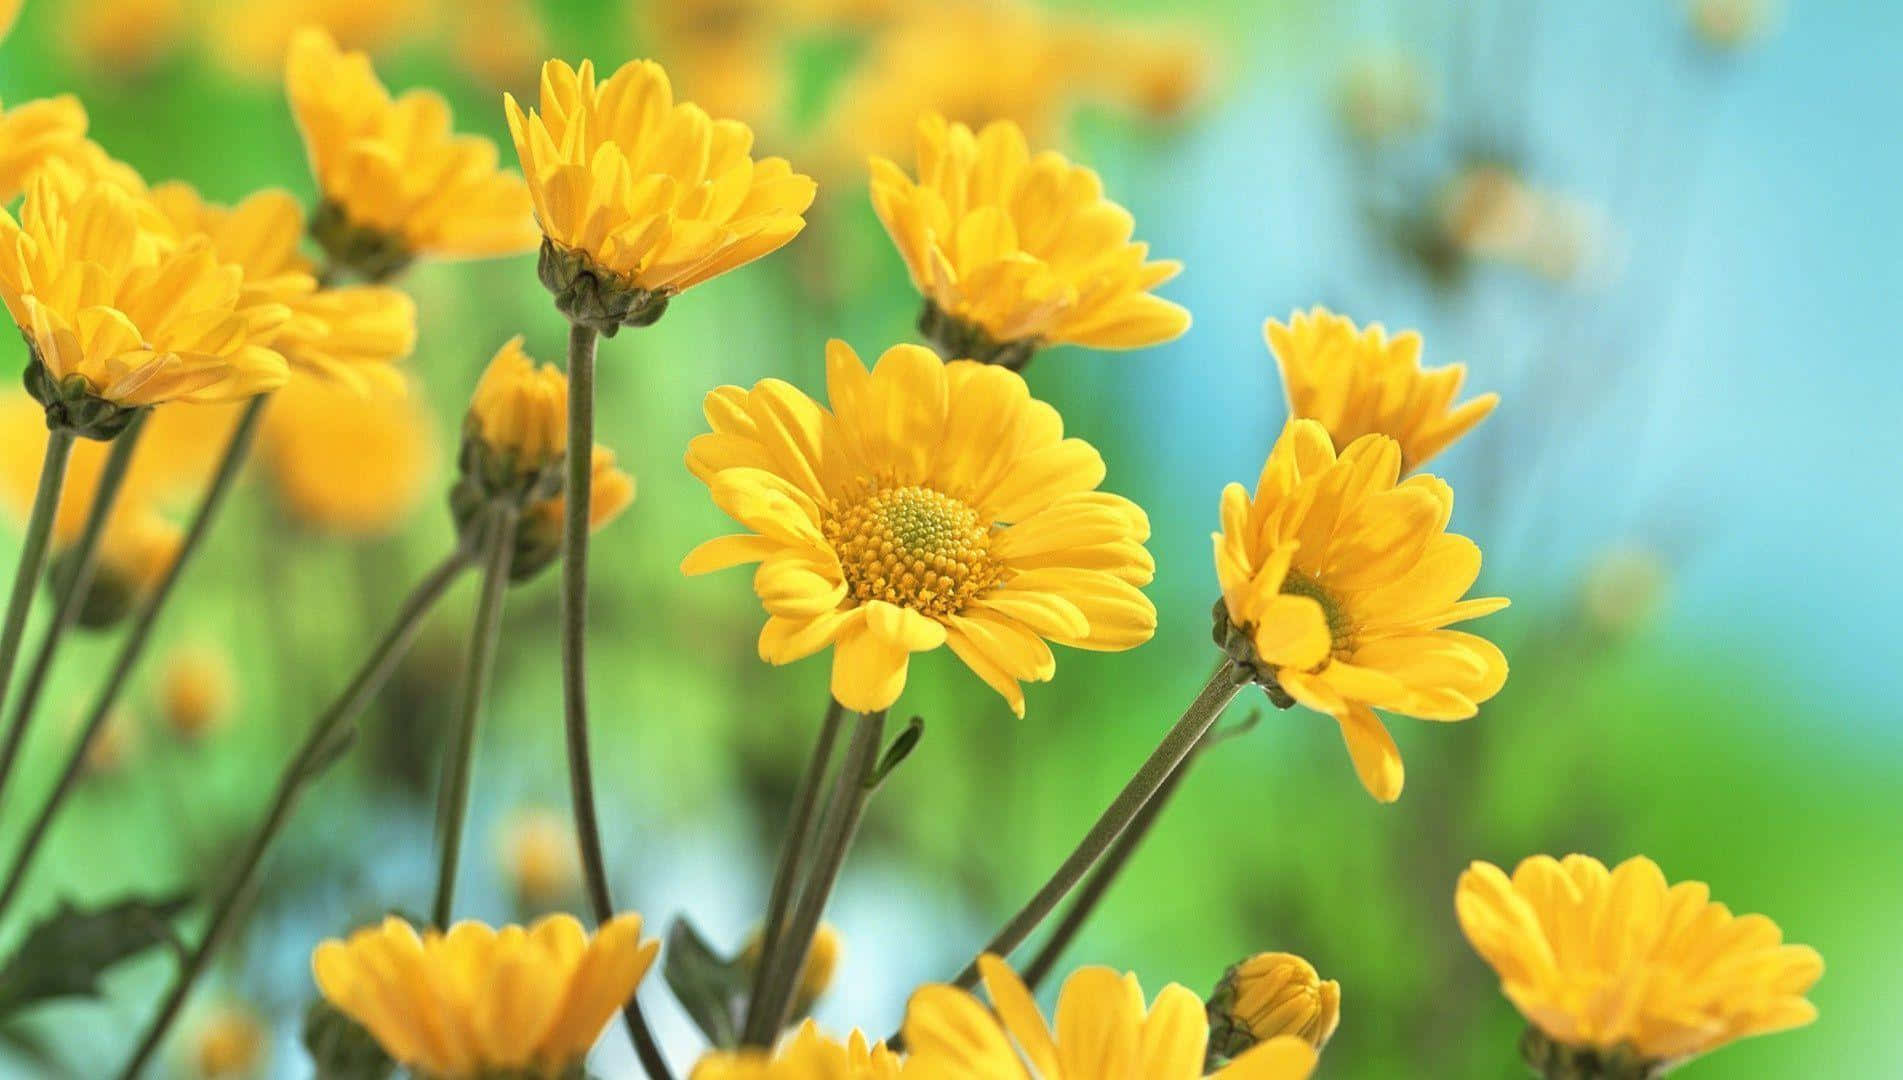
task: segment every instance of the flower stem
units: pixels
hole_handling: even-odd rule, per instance
[[[845,711],[837,701],[830,699],[812,755],[796,789],[790,816],[773,878],[766,915],[762,926],[759,958],[748,999],[747,1028],[755,1024],[756,1004],[763,995],[769,958],[774,956],[781,946],[788,913],[807,843],[811,838],[822,785],[831,760]]]
[[[594,330],[578,324],[571,324],[568,351],[569,382],[561,605],[561,639],[565,730],[574,822],[589,900],[597,925],[612,919],[617,912],[608,885],[596,810],[589,741],[586,694],[587,564],[591,518],[595,362],[598,337]],[[641,1063],[651,1080],[673,1080],[643,1013],[637,997],[624,1002],[623,1018]]]
[[[460,696],[459,720],[447,758],[439,797],[438,818],[439,867],[431,923],[442,930],[449,927],[462,839],[467,814],[476,732],[499,644],[504,602],[514,550],[517,510],[505,504],[494,511],[488,521],[482,593],[472,627]]]
[[[49,430],[37,491],[29,517],[19,563],[5,617],[4,630],[0,632],[0,704],[5,701],[13,668],[22,640],[33,597],[39,584],[75,435],[63,429]]]
[[[1022,943],[1092,868],[1155,795],[1250,678],[1237,664],[1225,662],[1212,676],[1182,716],[1054,874],[980,951],[1005,956]],[[960,988],[970,989],[979,979],[975,956],[955,981]]]
[[[296,755],[281,775],[266,816],[235,863],[236,873],[220,893],[198,946],[187,954],[157,1014],[122,1073],[123,1080],[133,1080],[157,1050],[192,989],[232,926],[235,913],[246,901],[268,849],[287,822],[301,794],[348,746],[349,724],[391,676],[434,606],[473,560],[467,547],[460,545],[408,596],[394,623],[342,694],[314,723]]]
[[[0,914],[14,901],[35,855],[62,803],[76,784],[83,769],[86,750],[104,724],[139,661],[159,614],[192,556],[201,545],[249,452],[268,397],[253,397],[235,427],[217,471],[182,540],[178,554],[141,609],[89,713],[59,779],[21,843],[0,892]]]
[[[56,597],[56,613],[31,664],[14,705],[13,715],[0,750],[0,793],[4,791],[30,725],[34,710],[65,632],[75,623],[88,598],[97,565],[98,548],[150,410],[141,408],[113,443],[94,490],[92,503],[80,537],[71,550],[71,574]]]
[[[810,872],[784,932],[784,941],[775,954],[762,954],[762,964],[766,971],[760,999],[751,1001],[742,1045],[766,1047],[783,1029],[820,920],[836,884],[873,789],[873,779],[881,749],[885,711],[861,713],[836,779]]]

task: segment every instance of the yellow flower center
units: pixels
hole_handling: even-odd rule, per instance
[[[1280,590],[1281,594],[1302,596],[1315,600],[1322,608],[1331,638],[1331,650],[1338,655],[1351,651],[1354,627],[1352,618],[1340,601],[1316,578],[1301,571],[1291,568],[1286,575]]]
[[[880,599],[936,618],[956,614],[1002,579],[1004,568],[989,552],[990,530],[973,507],[935,490],[917,485],[879,489],[850,504],[834,503],[823,528],[836,553],[852,596],[862,603]]]

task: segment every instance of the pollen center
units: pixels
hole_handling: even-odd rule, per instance
[[[1335,596],[1315,577],[1291,568],[1284,578],[1280,593],[1301,596],[1315,600],[1322,608],[1331,638],[1331,652],[1343,653],[1351,649],[1354,630],[1353,619]]]
[[[902,486],[877,490],[854,502],[835,502],[824,524],[824,533],[836,552],[851,595],[860,602],[882,600],[936,617],[955,614],[1002,579],[1004,567],[989,554],[990,531],[975,509],[961,501],[925,486]]]

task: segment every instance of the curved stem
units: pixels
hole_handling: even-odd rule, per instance
[[[14,901],[45,833],[82,772],[87,748],[102,727],[141,657],[159,615],[191,557],[202,544],[249,451],[268,399],[263,395],[252,399],[233,431],[217,471],[186,532],[176,557],[139,613],[91,709],[60,776],[16,854],[0,892],[0,914]]]
[[[431,922],[439,929],[448,929],[453,905],[458,864],[468,805],[476,733],[499,642],[504,601],[514,549],[517,511],[506,504],[495,509],[488,524],[482,593],[472,626],[460,697],[459,720],[445,765],[438,810],[439,867]]]
[[[64,634],[77,620],[88,599],[97,566],[99,545],[150,411],[141,408],[114,441],[98,480],[82,534],[70,550],[71,574],[57,593],[55,619],[47,628],[15,702],[12,718],[0,749],[0,794],[4,791]]]
[[[49,432],[36,493],[28,521],[18,566],[0,637],[0,704],[5,701],[13,668],[24,634],[25,626],[43,569],[51,533],[75,436],[65,429],[54,429]]]
[[[874,787],[873,778],[881,749],[885,712],[861,713],[833,787],[824,827],[804,889],[784,931],[784,942],[775,954],[762,954],[762,965],[766,970],[761,997],[750,1004],[743,1046],[768,1047],[784,1027],[822,915],[835,886]]]
[[[460,546],[408,596],[395,622],[339,698],[313,724],[304,742],[281,776],[263,822],[235,861],[236,873],[220,894],[198,946],[187,954],[151,1025],[146,1030],[121,1077],[132,1080],[151,1059],[180,1012],[192,988],[233,925],[234,916],[246,900],[272,842],[287,823],[303,791],[348,747],[346,725],[362,710],[395,670],[429,613],[472,560],[467,548]]]

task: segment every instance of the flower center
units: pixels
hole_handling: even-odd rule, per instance
[[[990,531],[975,509],[956,499],[924,486],[904,486],[877,490],[851,504],[834,503],[822,529],[835,550],[851,595],[861,603],[879,599],[937,617],[955,614],[1002,579],[1004,568],[989,552]]]
[[[1281,594],[1302,596],[1315,600],[1322,608],[1331,638],[1332,651],[1339,654],[1351,649],[1354,626],[1352,618],[1342,605],[1316,578],[1292,568],[1286,574],[1280,590]]]

